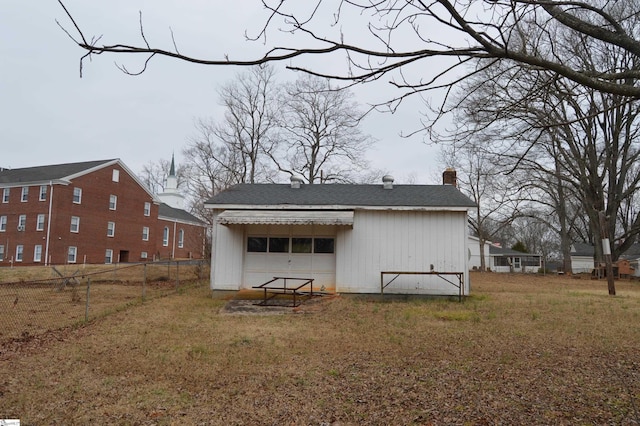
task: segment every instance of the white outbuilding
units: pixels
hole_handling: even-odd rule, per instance
[[[207,201],[204,206],[213,210],[211,288],[215,290],[237,290],[261,285],[277,277],[312,279],[314,288],[329,292],[350,293],[397,293],[404,294],[465,295],[469,293],[468,237],[467,230],[468,210],[475,205],[453,185],[394,185],[391,176],[384,176],[382,185],[333,184],[302,184],[299,179],[292,179],[291,184],[240,184],[223,191]]]

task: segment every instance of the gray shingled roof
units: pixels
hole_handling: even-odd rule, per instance
[[[159,204],[159,216],[167,218],[174,219],[187,222],[191,222],[203,225],[207,225],[195,216],[191,214],[184,210],[175,208],[163,203]]]
[[[578,242],[573,244],[573,250],[570,254],[573,256],[593,257],[595,253],[595,247],[589,243]],[[634,243],[630,248],[620,255],[620,258],[627,259],[635,259],[640,257],[640,243]]]
[[[324,184],[303,185],[295,189],[287,184],[238,184],[220,193],[208,200],[205,204],[211,207],[222,208],[226,205],[267,206],[295,205],[344,206],[441,207],[467,208],[476,206],[473,202],[456,188],[450,185],[394,185],[392,189],[384,189],[382,185]]]
[[[579,242],[577,242],[572,245],[573,250],[570,254],[570,255],[575,256],[588,256],[593,257],[594,255],[595,249],[594,251],[594,246],[589,243]]]
[[[6,169],[0,170],[0,185],[4,185],[20,183],[25,183],[44,182],[63,179],[64,178],[116,160],[106,160],[82,162],[21,168],[15,169]]]
[[[514,256],[524,257],[527,256],[541,256],[538,254],[521,252],[509,248],[499,247],[492,245],[489,246],[489,251],[491,255]]]

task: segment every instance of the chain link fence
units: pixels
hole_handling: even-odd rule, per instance
[[[101,265],[68,265],[45,267],[0,268],[0,343],[16,339],[27,338],[69,326],[78,325],[152,299],[165,296],[193,286],[208,286],[209,264],[205,261],[188,260],[133,264]]]

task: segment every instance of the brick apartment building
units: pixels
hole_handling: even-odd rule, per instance
[[[165,259],[203,258],[206,230],[206,224],[184,210],[163,203],[161,197],[152,194],[119,159],[53,165],[16,169],[0,169],[0,267],[78,263],[98,264],[107,263],[147,261]]]

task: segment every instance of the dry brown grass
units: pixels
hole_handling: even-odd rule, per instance
[[[71,280],[60,277],[51,267],[32,267],[0,268],[0,310],[3,314],[0,324],[0,345],[10,339],[20,337],[24,339],[48,331],[83,323],[87,319],[94,319],[144,301],[169,294],[192,282],[200,276],[204,276],[209,273],[194,265],[183,265],[179,268],[174,263],[166,265],[114,265],[65,265],[56,267],[58,272],[67,278],[73,276]]]
[[[462,303],[440,299],[382,302],[340,296],[302,306],[296,315],[223,315],[224,300],[212,299],[204,286],[123,311],[82,328],[53,333],[37,341],[27,341],[0,361],[0,417],[21,418],[24,424],[343,424],[466,424],[635,424],[639,421],[640,391],[640,283],[618,282],[618,297],[608,297],[605,282],[565,278],[488,274],[472,274],[472,296]]]

